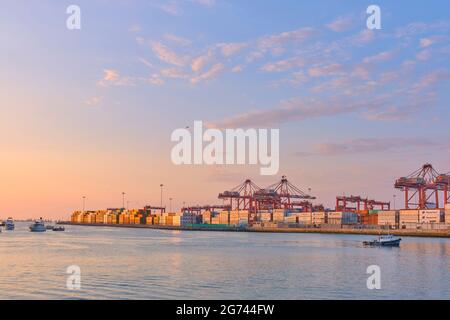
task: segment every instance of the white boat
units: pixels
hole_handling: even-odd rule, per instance
[[[6,220],[5,225],[5,229],[8,230],[14,230],[15,226],[13,218],[10,217]]]
[[[29,227],[31,232],[45,232],[46,230],[46,228],[43,220],[40,217],[40,219],[35,221],[34,224],[33,224]]]
[[[389,234],[387,235],[382,235],[377,238],[377,239],[370,241],[364,241],[363,243],[364,245],[375,246],[399,246],[400,244],[401,238]]]

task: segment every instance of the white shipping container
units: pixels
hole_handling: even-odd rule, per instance
[[[400,210],[399,219],[400,226],[406,223],[418,223],[419,221],[419,210]]]
[[[311,221],[312,219],[312,224],[317,224],[315,225],[324,224],[326,223],[326,219],[327,215],[326,212],[313,212],[312,214]]]
[[[342,218],[343,212],[328,212],[328,218],[331,219],[337,219]]]
[[[438,209],[428,209],[426,210],[419,210],[419,222],[422,223],[440,223],[443,219],[443,214],[442,210]]]
[[[396,225],[397,223],[397,212],[395,211],[379,211],[378,214],[378,225]]]
[[[333,218],[328,217],[328,224],[335,225],[340,225],[342,224],[342,220],[341,218],[337,218],[331,217]]]

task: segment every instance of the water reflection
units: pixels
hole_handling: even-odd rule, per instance
[[[27,224],[17,223],[16,231],[0,234],[0,299],[26,298],[31,299],[163,299],[167,298],[210,299],[375,299],[383,298],[400,299],[411,298],[418,299],[427,298],[450,299],[450,239],[404,238],[400,248],[364,248],[361,243],[371,236],[302,234],[273,234],[167,231],[94,227],[68,227],[64,233],[47,232],[40,234],[27,232]],[[82,291],[70,291],[66,289],[66,267],[74,264],[80,266],[82,273]],[[373,264],[379,265],[381,269],[382,290],[368,290],[366,286],[366,268]]]

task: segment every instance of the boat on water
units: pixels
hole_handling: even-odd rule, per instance
[[[383,246],[398,247],[400,244],[401,238],[395,236],[388,234],[390,235],[380,235],[378,238],[371,241],[364,241],[363,244],[369,246]]]
[[[5,224],[5,228],[6,230],[10,230],[11,231],[15,229],[15,226],[13,218],[10,217],[6,220]]]
[[[44,221],[43,221],[41,217],[39,220],[37,220],[29,227],[31,232],[44,232],[48,229],[46,229]]]
[[[60,232],[65,231],[65,228],[62,226],[55,226],[51,229],[54,231],[56,231]]]

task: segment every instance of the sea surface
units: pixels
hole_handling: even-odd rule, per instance
[[[0,299],[278,299],[450,299],[450,239],[404,237],[400,248],[364,248],[361,242],[374,237],[357,235],[289,234],[176,231],[101,227],[66,226],[66,232],[32,233],[28,231],[28,223],[16,223],[16,230],[12,232],[3,230],[0,234]],[[380,267],[381,289],[367,289],[367,267],[374,264]],[[71,290],[67,288],[68,266],[79,266],[80,272],[80,290]]]

